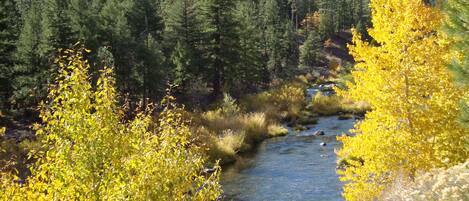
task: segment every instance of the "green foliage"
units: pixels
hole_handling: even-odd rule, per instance
[[[165,2],[165,19],[166,31],[165,35],[167,42],[172,47],[171,60],[174,67],[174,84],[178,85],[181,90],[187,89],[192,82],[197,78],[207,77],[207,72],[203,65],[203,59],[201,42],[203,38],[201,18],[201,10],[199,1],[191,0],[177,0],[175,1],[169,1]]]
[[[314,32],[310,32],[305,42],[301,48],[300,51],[300,64],[304,66],[313,67],[319,60],[319,52],[321,47],[321,43],[319,35],[316,32],[312,31]]]
[[[172,104],[174,98],[168,97],[162,102],[165,106],[159,116],[156,124],[152,125],[151,109],[136,114],[134,119],[124,121],[124,110],[117,105],[117,97],[112,68],[102,68],[95,91],[91,86],[89,74],[90,65],[84,58],[86,50],[80,48],[75,50],[66,50],[59,62],[60,74],[50,91],[49,102],[43,105],[41,115],[43,124],[38,127],[37,134],[43,143],[46,151],[35,154],[37,161],[26,184],[21,186],[13,182],[8,175],[2,177],[2,185],[2,199],[25,200],[50,200],[54,199],[89,200],[154,200],[213,200],[221,194],[218,182],[219,170],[207,177],[201,175],[205,159],[200,154],[199,149],[190,143],[191,132],[181,116],[181,109]]]
[[[228,115],[233,115],[237,114],[240,110],[237,104],[236,105],[236,100],[229,95],[230,94],[225,93],[223,99],[222,103],[220,107],[220,111],[225,115],[230,116]]]
[[[14,57],[13,57],[16,47],[16,41],[18,37],[20,29],[20,17],[18,17],[19,13],[15,0],[5,0],[0,3],[0,58],[0,108],[4,108],[13,92],[11,80],[12,68],[14,65]]]
[[[209,78],[213,87],[212,95],[215,99],[222,95],[224,85],[229,85],[233,83],[236,75],[236,69],[240,54],[239,41],[239,24],[234,17],[234,10],[236,6],[235,2],[231,0],[204,0],[202,8],[202,18],[204,22],[204,26],[203,31],[206,36],[204,45],[205,49],[204,53],[208,63],[206,64],[209,68]]]
[[[264,27],[263,34],[263,45],[265,49],[265,56],[267,59],[267,69],[270,71],[273,78],[278,77],[284,78],[289,75],[290,68],[296,67],[297,62],[298,46],[294,45],[293,44],[295,40],[294,26],[290,20],[288,20],[288,16],[285,16],[286,12],[282,12],[285,8],[285,4],[282,4],[283,1],[271,0],[260,1],[260,12],[262,15],[262,27]]]
[[[40,36],[41,26],[41,7],[40,2],[33,1],[24,16],[22,29],[17,42],[17,50],[15,53],[15,65],[13,69],[13,76],[12,85],[14,90],[12,98],[14,103],[22,103],[22,105],[30,105],[37,102],[41,99],[45,97],[46,85],[50,76],[50,66],[45,63],[46,58],[42,57],[39,49],[41,40]]]
[[[253,1],[238,1],[235,16],[240,25],[239,33],[240,57],[239,63],[235,75],[234,86],[230,87],[239,91],[246,91],[252,85],[264,82],[269,79],[265,61],[262,57],[262,34],[263,30],[261,30],[262,24],[261,14],[259,12],[259,5]],[[249,79],[249,83],[244,81]]]
[[[320,20],[318,28],[318,31],[322,39],[324,40],[332,36],[336,32],[346,28],[355,27],[363,27],[359,29],[360,33],[366,33],[365,27],[370,24],[370,15],[371,11],[369,8],[369,0],[322,0],[318,2],[318,7],[320,15]]]
[[[469,37],[467,33],[469,30],[467,19],[469,18],[469,7],[466,1],[462,0],[448,0],[445,6],[446,18],[446,22],[444,28],[444,30],[448,35],[454,42],[453,46],[455,50],[456,58],[450,66],[450,68],[454,73],[457,82],[468,88],[469,84]],[[462,104],[462,115],[461,119],[464,125],[469,125],[469,99],[466,97],[465,101]]]

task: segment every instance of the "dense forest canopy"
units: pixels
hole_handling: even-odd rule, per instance
[[[237,94],[254,91],[275,78],[284,78],[290,76],[299,62],[299,31],[307,32],[312,29],[322,41],[339,29],[355,26],[363,28],[369,25],[368,1],[363,0],[239,0],[235,1],[219,0],[126,0],[122,1],[108,0],[97,1],[91,0],[6,0],[1,3],[0,25],[3,29],[0,36],[2,57],[0,79],[1,85],[1,105],[3,109],[10,109],[34,106],[45,97],[48,85],[57,73],[57,67],[54,61],[61,49],[71,47],[75,42],[80,42],[93,51],[87,56],[90,60],[93,71],[97,71],[98,66],[114,66],[119,92],[126,95],[132,100],[144,99],[159,100],[168,83],[177,86],[178,95],[196,103],[190,93],[200,88],[210,88],[210,94],[205,94],[200,99],[204,100],[208,97],[219,98],[223,92]],[[308,21],[315,12],[320,18],[317,23]]]

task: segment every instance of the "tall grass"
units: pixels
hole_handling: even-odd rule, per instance
[[[267,137],[268,131],[268,127],[266,119],[264,113],[248,113],[250,114],[245,114],[240,117],[240,120],[242,128],[246,133],[247,137],[246,141],[252,144],[259,142]]]
[[[273,123],[275,124],[270,124],[267,129],[269,131],[267,132],[269,137],[283,136],[288,134],[288,132],[289,132],[287,128],[279,124]]]
[[[216,160],[220,159],[222,163],[228,163],[234,161],[237,153],[242,150],[243,145],[244,147],[245,132],[243,131],[224,130],[220,136],[212,135],[209,142],[208,153],[212,160]]]
[[[296,118],[299,116],[302,109],[306,105],[304,92],[307,87],[301,82],[296,82],[293,84],[285,84],[268,91],[253,95],[247,96],[241,100],[241,104],[245,109],[247,111],[251,111],[262,112],[266,114],[267,119],[271,119],[279,121],[282,120]]]
[[[334,115],[340,113],[363,114],[370,109],[369,103],[361,102],[354,102],[336,95],[326,96],[318,92],[312,99],[311,103],[313,112],[314,112],[320,115]]]
[[[287,119],[297,119],[306,103],[304,97],[305,86],[299,80],[293,84],[280,85],[268,91],[253,95],[249,95],[242,99],[240,108],[235,100],[226,94],[218,108],[196,115],[196,125],[200,129],[195,129],[199,134],[206,141],[207,153],[212,159],[221,159],[221,163],[228,163],[234,161],[237,153],[246,151],[250,149],[257,143],[266,138],[284,135],[288,134],[288,130],[280,125],[280,121]]]

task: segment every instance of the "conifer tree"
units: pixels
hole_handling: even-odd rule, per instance
[[[73,39],[78,40],[85,43],[89,48],[95,50],[99,48],[102,41],[107,38],[103,36],[100,36],[101,32],[101,26],[99,21],[101,20],[100,13],[104,5],[105,1],[85,0],[69,0],[69,5],[68,16],[70,21],[70,25],[71,31],[73,35]]]
[[[39,54],[47,60],[53,60],[56,56],[59,48],[66,48],[76,41],[72,41],[72,35],[69,30],[70,30],[69,22],[67,12],[69,10],[67,1],[57,0],[43,0],[41,12],[42,12],[41,27],[41,31],[39,49],[40,50]]]
[[[349,91],[339,93],[352,99],[368,102],[372,107],[372,111],[367,113],[365,120],[356,125],[354,131],[357,136],[351,137],[344,136],[339,139],[343,142],[343,148],[338,152],[338,156],[346,161],[346,169],[340,172],[342,181],[346,181],[344,188],[344,195],[347,200],[372,200],[380,196],[385,188],[398,177],[411,178],[418,172],[440,167],[449,167],[466,161],[469,153],[466,144],[469,132],[458,124],[457,119],[459,102],[465,91],[452,83],[450,74],[447,70],[446,66],[449,49],[441,36],[435,32],[441,26],[442,16],[438,8],[428,6],[423,1],[407,0],[371,0],[373,28],[369,32],[378,45],[371,44],[363,40],[354,32],[354,45],[349,49],[357,62],[353,73],[354,83],[348,83]]]
[[[191,0],[175,0],[177,1],[167,2],[166,10],[166,18],[165,22],[166,26],[166,40],[169,41],[171,47],[174,47],[171,55],[171,59],[175,67],[174,72],[175,74],[174,81],[181,89],[185,89],[195,78],[203,78],[204,74],[207,70],[203,63],[204,62],[203,57],[201,43],[203,37],[202,30],[202,24],[200,18],[201,11],[199,1]]]
[[[231,0],[205,0],[203,7],[203,19],[205,23],[204,32],[207,38],[205,39],[206,43],[204,48],[205,56],[208,59],[209,73],[213,89],[212,94],[212,98],[219,98],[222,94],[224,86],[232,83],[234,79],[231,76],[235,75],[237,64],[239,60],[239,36],[238,29],[239,25],[234,17],[235,1]]]
[[[261,42],[262,36],[262,32],[261,28],[262,22],[261,16],[259,12],[259,6],[257,3],[250,1],[242,1],[237,4],[236,18],[240,25],[240,45],[241,51],[238,69],[236,74],[238,83],[235,85],[239,87],[246,88],[252,85],[268,79],[268,75],[265,61],[261,58],[262,54],[262,46]]]
[[[32,1],[29,6],[29,7],[24,16],[22,29],[16,44],[17,51],[15,53],[15,57],[16,63],[12,73],[13,79],[12,84],[14,92],[12,97],[13,103],[15,103],[19,106],[32,106],[44,97],[46,88],[47,82],[52,72],[49,72],[50,67],[45,64],[45,58],[40,56],[41,32],[41,22],[42,18],[41,5],[41,1]]]
[[[0,3],[0,70],[0,109],[4,108],[12,94],[11,79],[11,75],[14,64],[14,58],[13,56],[16,49],[16,42],[18,38],[20,27],[21,18],[17,16],[20,14],[17,8],[16,1],[12,0],[5,0]]]
[[[328,38],[333,34],[335,33],[337,27],[337,17],[335,11],[336,6],[335,1],[335,0],[330,1],[328,0],[321,0],[319,3],[320,20],[319,29],[318,31],[320,35],[322,40],[324,40]]]
[[[147,0],[140,0],[138,1],[133,1],[133,5],[129,10],[128,22],[131,30],[131,32],[132,43],[123,45],[128,49],[133,48],[132,51],[135,55],[129,67],[132,68],[133,78],[132,76],[134,82],[130,88],[139,94],[144,100],[149,99],[155,101],[164,92],[165,82],[167,79],[167,73],[169,70],[164,53],[163,36],[163,32],[164,26],[160,8],[158,2]],[[141,23],[133,23],[135,22],[143,22]]]
[[[454,47],[457,53],[460,58],[459,61],[455,61],[450,65],[450,69],[453,71],[456,78],[456,81],[466,87],[469,87],[469,25],[467,20],[469,19],[469,5],[467,1],[461,0],[448,0],[445,8],[446,14],[446,22],[444,30],[454,42]],[[462,117],[461,119],[464,125],[469,126],[469,97],[466,97],[464,102],[462,104]]]
[[[317,63],[319,58],[319,51],[321,47],[321,41],[318,34],[314,31],[311,31],[301,49],[300,54],[300,64],[304,66],[313,67],[313,65]]]
[[[298,46],[296,45],[295,38],[294,26],[288,16],[288,10],[284,1],[270,0],[265,0],[260,2],[260,13],[262,13],[263,26],[265,30],[263,34],[266,58],[267,58],[267,67],[272,77],[279,77],[287,76],[287,72],[289,71],[288,67],[294,66],[298,59]]]
[[[117,85],[119,89],[128,92],[137,90],[137,88],[133,88],[133,84],[138,84],[142,81],[137,79],[132,79],[132,73],[137,73],[138,76],[140,72],[135,69],[135,62],[134,58],[135,52],[135,38],[132,37],[132,29],[128,17],[136,3],[132,0],[126,0],[122,1],[118,0],[106,0],[100,11],[98,20],[100,29],[99,36],[102,40],[98,42],[98,46],[105,42],[112,46],[111,51],[115,57],[116,67]],[[129,51],[130,48],[134,51]]]

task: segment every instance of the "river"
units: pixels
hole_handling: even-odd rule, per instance
[[[223,171],[221,183],[225,194],[225,200],[244,201],[279,201],[302,200],[334,201],[343,200],[341,195],[342,185],[336,173],[336,156],[333,150],[340,147],[340,143],[336,141],[336,136],[348,132],[353,126],[355,120],[338,120],[337,116],[321,117],[316,125],[306,131],[298,132],[291,131],[288,136],[268,139],[261,143],[255,152],[250,155],[245,157]],[[319,130],[324,131],[325,135],[321,136],[314,136],[313,133]],[[326,143],[326,146],[321,146],[322,141]]]

